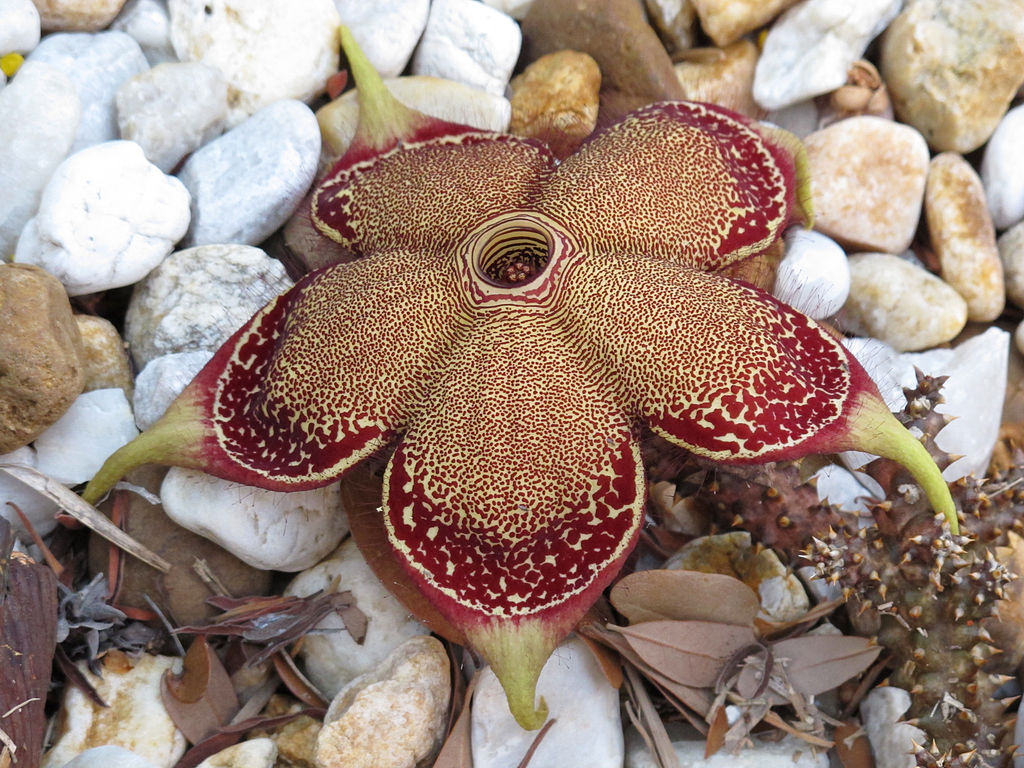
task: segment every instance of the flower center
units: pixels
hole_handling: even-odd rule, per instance
[[[513,287],[527,284],[538,278],[549,262],[553,243],[548,231],[535,222],[525,218],[511,218],[501,222],[480,242],[478,251],[475,255],[475,265],[480,276],[493,285],[501,287]]]

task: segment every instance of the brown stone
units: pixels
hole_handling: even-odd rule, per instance
[[[27,444],[60,418],[82,390],[84,385],[83,344],[66,292],[58,280],[38,267],[20,264],[0,264],[0,370],[0,455]]]
[[[593,130],[597,121],[601,75],[597,64],[591,56],[573,51],[561,51],[542,56],[511,82],[511,117],[509,131],[514,134],[543,141],[560,157],[565,157],[572,153]]]
[[[933,158],[929,167],[924,203],[926,219],[932,247],[939,260],[941,275],[967,302],[969,321],[993,321],[1002,313],[1005,302],[1004,276],[995,236],[995,231],[986,203],[982,182],[974,170],[961,155],[949,151]]]
[[[992,133],[1024,79],[1024,35],[1019,31],[1024,10],[1023,0],[913,0],[891,24],[884,35],[881,48],[881,73],[888,87],[895,111],[899,119],[917,128],[935,150],[967,153],[982,145]]]
[[[32,0],[39,12],[42,31],[77,31],[92,32],[104,29],[113,21],[125,3],[125,0]]]
[[[718,46],[725,46],[734,42],[747,33],[761,27],[788,7],[794,4],[797,0],[691,0],[699,16],[702,28]]]
[[[759,54],[756,45],[748,40],[741,40],[723,48],[697,49],[689,52],[674,68],[687,100],[707,102],[720,105],[752,118],[761,118],[763,111],[754,100],[752,92],[755,68]]]
[[[84,391],[108,388],[121,388],[130,402],[133,394],[133,380],[131,366],[124,343],[113,324],[101,317],[90,315],[75,315],[74,317],[82,337],[84,348]]]
[[[697,35],[696,12],[691,0],[643,0],[651,23],[658,33],[669,52],[673,53],[691,48],[694,44]]]

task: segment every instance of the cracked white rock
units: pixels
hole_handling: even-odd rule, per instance
[[[318,124],[312,111],[300,101],[283,100],[264,107],[242,123],[192,154],[177,175],[192,194],[192,223],[182,245],[186,247],[217,243],[244,243],[254,245],[263,241],[290,217],[312,184],[320,158],[321,138]]]
[[[519,55],[522,39],[519,27],[512,18],[503,13],[474,0],[434,0],[424,33],[413,59],[413,74],[429,75],[458,81],[496,95],[504,95],[510,77]]]
[[[362,645],[357,644],[345,629],[341,618],[335,614],[329,615],[318,624],[318,629],[334,631],[306,635],[300,653],[307,675],[322,693],[333,699],[343,687],[358,676],[375,668],[396,648],[410,638],[429,633],[381,583],[372,572],[353,540],[349,538],[330,557],[295,577],[285,590],[285,595],[308,596],[322,590],[351,591],[359,608],[368,618],[366,637]]]
[[[155,358],[148,362],[136,378],[133,399],[133,408],[137,426],[143,431],[151,427],[164,413],[169,406],[214,355],[211,351],[200,350],[188,352],[172,353]]]
[[[110,29],[124,32],[136,40],[150,64],[154,66],[160,63],[178,61],[170,40],[170,20],[166,3],[161,0],[129,0],[122,9],[120,14],[111,25]]]
[[[222,244],[202,246],[175,252],[134,288],[125,320],[125,337],[136,365],[141,368],[154,358],[171,353],[204,350],[214,352],[259,309],[292,284],[282,264],[258,248],[244,245]]]
[[[784,13],[769,30],[756,68],[753,92],[755,100],[766,109],[775,110],[835,89],[845,84],[849,68],[864,52],[869,42],[882,31],[899,12],[902,5],[901,0],[864,0],[854,3],[843,0],[805,0]]]
[[[227,113],[227,85],[219,70],[195,62],[160,64],[122,84],[118,90],[116,98],[119,131],[122,138],[139,143],[149,161],[166,173],[170,172],[182,158],[222,132]]]
[[[16,248],[15,260],[40,266],[58,278],[72,296],[95,292],[136,282],[157,266],[186,232],[189,221],[189,193],[178,179],[167,176],[147,161],[140,147],[133,142],[115,141],[89,147],[72,155],[57,168],[43,193],[37,215],[26,224]]]
[[[981,177],[985,191],[988,208],[996,229],[1006,229],[1024,219],[1024,176],[1019,172],[1024,165],[1024,104],[1009,110],[1002,118],[986,145],[981,166]]]
[[[334,0],[342,23],[350,29],[353,37],[377,72],[384,78],[396,77],[404,70],[426,25],[430,7],[430,0],[378,0],[374,3],[363,0]]]
[[[161,486],[160,495],[166,514],[179,525],[218,544],[248,564],[258,569],[294,572],[309,568],[331,552],[349,529],[341,503],[340,487],[337,483],[313,490],[294,492],[269,491],[217,478],[198,471],[174,467],[168,472]]]
[[[772,295],[814,319],[821,319],[831,316],[841,309],[849,293],[850,285],[850,273],[845,251],[834,241],[820,233],[800,228],[793,228],[785,234],[785,254],[778,269]]]
[[[34,48],[40,42],[40,15],[32,0],[0,0],[0,55],[14,52],[26,54]]]

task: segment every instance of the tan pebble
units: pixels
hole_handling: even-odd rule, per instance
[[[1024,321],[1023,321],[1017,325],[1013,335],[1015,345],[1018,351],[1024,356]]]
[[[40,24],[43,32],[95,32],[103,29],[111,23],[125,4],[125,0],[32,0],[40,15]]]
[[[691,48],[695,42],[697,29],[695,9],[691,0],[644,0],[648,17],[670,53]]]
[[[863,253],[850,256],[851,287],[849,297],[843,311],[843,320],[853,332],[867,335],[886,342],[899,351],[915,351],[929,348],[950,341],[962,330],[967,320],[967,305],[963,298],[949,285],[926,270],[894,255],[883,253]]]
[[[692,0],[704,30],[717,46],[724,46],[734,42],[747,33],[761,27],[791,5],[795,4],[796,0]]]
[[[428,759],[439,747],[444,735],[450,694],[450,662],[442,644],[431,636],[422,636],[408,640],[400,646],[376,669],[357,678],[339,692],[331,704],[317,739],[316,764],[319,768],[411,768]]]
[[[1001,314],[1005,303],[1003,270],[996,243],[994,227],[986,205],[984,190],[979,176],[960,154],[950,152],[937,155],[930,163],[925,196],[925,214],[932,246],[939,260],[942,278],[967,301],[969,321],[993,321]]]
[[[763,112],[753,99],[752,89],[758,53],[756,45],[748,40],[740,40],[721,49],[710,49],[720,54],[706,61],[683,60],[675,65],[675,71],[684,91],[684,99],[719,104],[749,117],[758,118]]]
[[[0,347],[0,454],[7,453],[27,444],[60,418],[84,388],[83,343],[65,290],[57,279],[40,268],[28,264],[0,264]]]
[[[273,737],[277,745],[279,757],[286,765],[293,766],[297,768],[312,768],[316,765],[315,758],[317,738],[322,726],[319,720],[303,715],[279,728]]]
[[[1024,307],[1024,221],[1003,233],[997,241],[998,252],[1003,266],[1006,286],[1007,297],[1019,307]]]
[[[843,120],[811,134],[804,140],[810,169],[812,198],[816,229],[854,249],[896,253],[908,248],[914,236],[920,216],[927,175],[929,156],[926,143],[918,132],[912,128],[876,116],[858,116]]]
[[[84,391],[108,388],[121,388],[130,402],[132,397],[133,387],[132,371],[125,344],[113,324],[101,317],[89,315],[75,315],[74,317],[82,337],[84,348],[85,378]]]
[[[1024,35],[1016,31],[1024,10],[1019,0],[914,0],[890,25],[883,38],[880,64],[897,116],[919,130],[935,150],[967,153],[982,145],[992,133],[1024,78]]]
[[[220,751],[199,763],[198,768],[273,768],[278,752],[274,741],[269,738],[254,738],[231,746]]]
[[[520,136],[538,139],[549,145],[558,156],[565,157],[572,153],[593,130],[596,125],[601,74],[597,64],[591,56],[574,51],[561,51],[540,57],[511,81],[511,116],[509,131]]]

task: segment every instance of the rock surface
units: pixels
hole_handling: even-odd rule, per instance
[[[384,78],[398,77],[405,68],[425,28],[430,9],[430,0],[379,0],[371,3],[364,0],[334,0],[342,23],[349,28],[353,37],[377,72]]]
[[[90,748],[79,754],[66,764],[63,768],[158,768],[155,763],[136,753],[118,746],[107,745]]]
[[[1024,219],[1024,176],[1018,172],[1024,164],[1024,104],[1008,111],[996,127],[985,149],[981,166],[981,172],[988,208],[997,229],[1006,229]]]
[[[657,31],[670,54],[693,47],[697,36],[696,11],[691,0],[645,0],[644,4],[651,23]],[[521,18],[514,13],[514,17]]]
[[[690,0],[700,20],[701,26],[717,46],[726,46],[735,42],[744,35],[764,25],[788,7],[794,4],[797,0]]]
[[[114,325],[104,318],[92,315],[75,315],[74,319],[77,325],[83,341],[84,391],[111,388],[121,388],[127,397],[132,397],[133,377],[130,364],[123,341]]]
[[[166,0],[128,0],[121,12],[110,28],[127,34],[136,40],[151,66],[166,62],[174,62],[178,60],[170,40],[170,21]]]
[[[16,536],[27,542],[31,538],[13,508],[7,502],[15,504],[25,515],[36,532],[41,536],[46,536],[57,527],[56,516],[59,506],[30,486],[24,484],[5,472],[0,472],[0,515],[10,523]],[[5,454],[0,455],[0,464],[11,464],[35,469],[37,464],[35,448],[27,445]]]
[[[154,358],[148,362],[136,378],[133,405],[136,423],[140,430],[146,430],[160,418],[170,405],[213,356],[212,352],[205,350],[173,353]]]
[[[40,39],[40,18],[38,10],[33,0],[0,0],[0,55],[13,52],[27,54],[37,45]]]
[[[788,736],[778,741],[756,740],[737,754],[731,754],[722,750],[705,759],[705,741],[696,739],[673,739],[672,744],[679,768],[828,768],[830,764],[827,752],[808,749],[806,742],[795,737]],[[658,764],[639,735],[631,730],[624,768],[657,768]]]
[[[42,29],[49,31],[58,31],[69,32],[73,31],[92,32],[104,29],[114,20],[126,0],[33,0],[39,12]]]
[[[774,296],[814,319],[823,319],[834,314],[840,310],[848,297],[850,285],[850,273],[846,255],[842,248],[831,239],[817,232],[793,227],[785,236],[785,254],[779,265],[773,290]]]
[[[1024,221],[1003,233],[997,241],[997,245],[1004,272],[1007,293],[1007,297],[1019,307],[1024,307]]]
[[[753,98],[753,85],[755,68],[759,53],[756,44],[744,39],[720,49],[703,49],[703,56],[695,56],[690,60],[685,59],[674,66],[686,100],[715,103],[752,118],[760,117],[763,111]]]
[[[890,685],[873,689],[860,705],[861,717],[874,754],[876,768],[912,768],[917,764],[912,755],[914,744],[923,744],[928,741],[924,730],[900,720],[911,704],[910,694],[905,690]]]
[[[269,738],[254,738],[239,743],[220,751],[199,763],[197,768],[273,768],[277,758],[278,750],[273,740]]]

